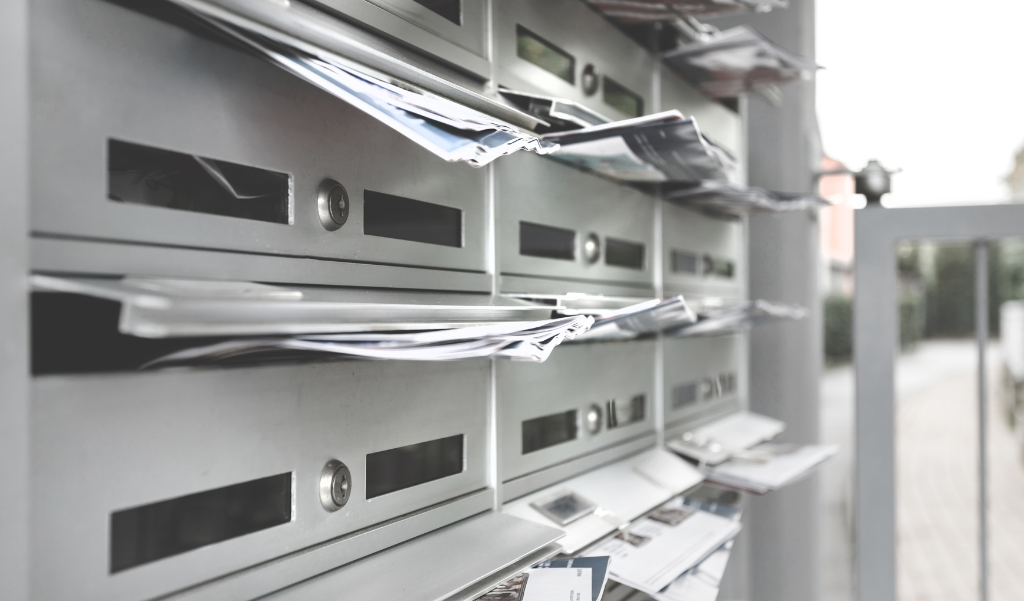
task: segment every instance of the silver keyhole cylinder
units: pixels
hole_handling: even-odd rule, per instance
[[[321,473],[319,490],[321,503],[325,510],[331,512],[339,510],[348,502],[352,493],[352,479],[350,470],[345,464],[337,460],[333,459],[326,463]]]

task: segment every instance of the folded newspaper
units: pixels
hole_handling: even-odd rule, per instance
[[[682,336],[707,335],[744,329],[756,324],[778,320],[799,320],[804,318],[807,312],[804,307],[767,301],[758,299],[723,308],[710,308],[705,311],[698,311],[696,323],[682,325],[667,331],[669,335]]]
[[[483,166],[502,156],[521,150],[528,150],[543,154],[553,151],[558,145],[540,139],[505,122],[448,99],[400,82],[366,68],[355,68],[353,64],[324,55],[315,56],[195,10],[194,14],[224,33],[255,50],[276,65],[365,112],[446,161],[463,161],[475,166]]]
[[[775,8],[784,8],[788,6],[788,0],[588,0],[590,4],[606,16],[626,24],[668,21],[687,16],[717,16],[744,11],[767,12]]]
[[[589,328],[594,320],[586,315],[531,322],[510,322],[419,332],[378,332],[314,335],[283,338],[247,338],[232,340],[176,351],[145,364],[143,368],[206,364],[235,360],[243,356],[249,359],[268,357],[279,359],[337,355],[370,359],[418,361],[446,361],[477,358],[498,357],[521,361],[544,362],[555,347],[566,340],[570,340]]]
[[[707,481],[713,484],[756,494],[765,494],[805,478],[821,465],[835,456],[838,452],[838,447],[833,445],[798,445],[765,443],[735,455],[729,460],[707,471]]]
[[[737,217],[754,212],[778,212],[811,210],[831,205],[831,202],[811,194],[792,194],[770,191],[755,187],[748,188],[724,181],[706,180],[701,182],[679,186],[665,192],[665,199],[676,204],[693,207],[709,212]]]
[[[542,562],[504,581],[477,599],[477,601],[599,601],[603,595],[608,576],[609,557],[605,556],[554,559]]]
[[[652,596],[655,601],[716,601],[722,580],[734,542],[730,540],[718,548],[699,564],[685,572],[656,594]],[[710,512],[732,520],[739,521],[741,513],[738,506],[686,498],[684,504]]]
[[[797,55],[779,46],[745,25],[708,34],[704,39],[687,44],[663,55],[663,59],[686,79],[697,86],[702,92],[714,98],[730,98],[794,80],[809,79],[817,69],[817,65],[812,61]]]
[[[697,319],[696,315],[687,304],[682,295],[665,299],[654,299],[631,305],[610,313],[605,313],[596,317],[594,323],[589,330],[576,338],[577,341],[620,339],[626,339],[676,328],[682,325],[695,323]]]
[[[726,542],[733,539],[742,528],[736,520],[685,504],[682,498],[677,497],[608,540],[599,543],[587,550],[585,555],[611,555],[610,578],[649,595],[655,595],[666,588],[682,574],[702,562]]]
[[[735,168],[736,160],[729,153],[706,139],[699,129],[694,119],[684,117],[677,109],[651,115],[587,127],[567,132],[548,133],[541,136],[542,140],[559,144],[559,148],[549,155],[556,159],[619,181],[650,183],[669,182],[696,182],[704,180],[725,180],[727,171]]]

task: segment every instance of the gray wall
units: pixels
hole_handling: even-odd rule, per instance
[[[4,91],[0,96],[0,181],[3,185],[0,203],[0,282],[17,284],[0,286],[0,370],[0,492],[3,510],[0,514],[0,598],[17,601],[28,597],[28,418],[28,364],[24,350],[27,346],[27,290],[26,286],[28,173],[27,168],[27,51],[26,29],[27,0],[4,0],[0,5],[0,76],[4,82]]]
[[[773,324],[755,328],[750,335],[750,409],[785,421],[788,425],[782,440],[805,443],[818,441],[819,429],[818,398],[822,351],[820,302],[818,292],[819,235],[816,215],[801,213],[777,215],[754,215],[750,221],[750,297],[802,304],[812,310],[808,319],[795,323]],[[723,591],[722,599],[748,599],[752,601],[816,601],[820,596],[819,520],[820,510],[817,477],[752,501],[747,504],[746,527],[738,568],[744,570],[747,591]],[[820,144],[816,126],[814,82],[801,82],[782,86],[782,103],[778,108],[759,95],[751,95],[748,104],[749,184],[787,192],[811,191],[820,155]],[[789,50],[808,57],[814,57],[814,0],[790,0],[790,8],[766,14],[724,18],[711,22],[720,28],[746,23]]]

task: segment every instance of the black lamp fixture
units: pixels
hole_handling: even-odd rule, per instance
[[[898,170],[890,171],[884,168],[878,160],[871,159],[861,171],[854,174],[855,182],[855,193],[864,195],[867,201],[867,206],[881,206],[880,202],[883,195],[891,192],[891,175],[900,171]]]

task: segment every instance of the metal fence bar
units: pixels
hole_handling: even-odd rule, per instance
[[[978,358],[978,425],[979,537],[979,588],[981,601],[988,601],[988,550],[987,533],[988,529],[987,508],[987,402],[986,355],[988,338],[989,316],[988,259],[988,241],[981,240],[974,243],[975,275],[975,307],[976,335]]]

